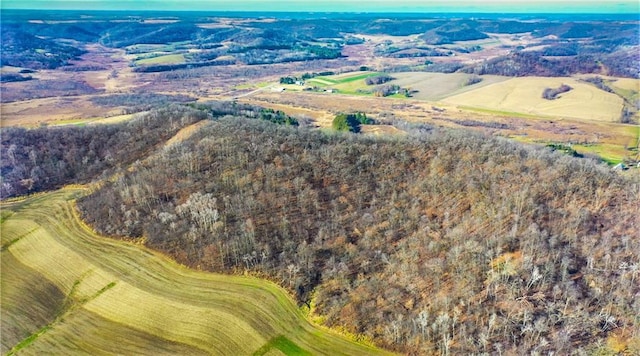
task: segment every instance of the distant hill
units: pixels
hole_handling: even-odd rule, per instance
[[[57,43],[56,41],[48,39],[44,39],[32,34],[26,32],[12,26],[3,24],[1,34],[3,50],[0,59],[0,65],[6,65],[20,67],[25,67],[35,69],[53,69],[67,64],[68,61],[77,57],[86,52],[74,46]]]
[[[478,71],[477,66],[486,66],[481,71],[487,74],[553,76],[592,73],[631,77],[638,77],[637,61],[627,56],[628,51],[638,51],[640,40],[637,21],[603,20],[586,16],[583,22],[560,16],[542,16],[534,21],[529,19],[516,20],[487,17],[481,19],[430,17],[417,18],[413,15],[390,14],[368,15],[345,14],[320,18],[313,14],[276,17],[269,21],[263,21],[257,18],[246,21],[234,22],[228,18],[215,18],[203,13],[187,13],[175,14],[171,21],[156,21],[140,16],[124,16],[120,13],[102,12],[92,17],[78,20],[77,14],[61,12],[53,14],[36,13],[43,20],[35,21],[23,15],[6,18],[2,29],[3,49],[2,64],[33,69],[51,69],[68,65],[69,61],[84,53],[86,44],[98,43],[108,47],[123,48],[130,54],[140,55],[139,59],[153,58],[177,51],[185,57],[180,63],[139,65],[137,72],[159,72],[207,66],[222,66],[240,64],[256,65],[342,58],[344,46],[365,42],[361,35],[418,36],[420,42],[411,42],[402,48],[392,46],[375,49],[376,55],[404,58],[449,56],[456,52],[483,49],[480,45],[466,46],[464,42],[486,39],[495,34],[526,34],[532,38],[531,46],[539,48],[526,53],[536,63],[522,63],[527,67],[524,71],[510,68],[514,54],[525,49],[513,45],[509,54],[496,58],[487,66],[474,60],[463,63],[439,63],[425,70],[448,72],[457,70]],[[556,59],[548,66],[544,65],[549,56]],[[132,67],[138,65],[137,59],[131,62]]]
[[[421,38],[428,44],[436,45],[443,44],[448,44],[460,41],[467,41],[483,39],[490,37],[486,34],[477,30],[478,24],[473,21],[465,21],[463,22],[451,22],[430,30],[425,33]]]

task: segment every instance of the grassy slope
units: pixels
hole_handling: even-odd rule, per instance
[[[39,195],[20,202],[4,205],[2,210],[15,212],[2,222],[2,310],[3,354],[22,340],[19,345],[26,354],[81,352],[131,354],[145,353],[178,354],[241,354],[266,353],[276,349],[286,354],[296,350],[324,354],[374,354],[380,351],[359,345],[309,324],[288,296],[274,284],[253,278],[218,275],[189,270],[160,255],[135,245],[98,237],[78,220],[69,200],[78,190],[65,189],[57,192]]]

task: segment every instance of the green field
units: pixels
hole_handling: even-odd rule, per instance
[[[610,165],[614,165],[625,161],[625,159],[635,160],[637,161],[640,157],[638,150],[640,139],[640,126],[636,125],[621,125],[610,132],[618,138],[618,142],[609,142],[586,145],[576,144],[572,146],[578,153],[585,154],[593,154],[598,156]]]
[[[579,154],[588,154],[597,156],[610,165],[614,165],[625,161],[626,160],[637,161],[640,157],[637,150],[640,138],[640,126],[606,123],[593,123],[593,128],[594,132],[606,132],[608,137],[599,142],[585,143],[573,143],[565,141],[540,137],[539,135],[519,135],[509,136],[513,139],[522,142],[540,144],[555,144],[568,145]]]
[[[337,334],[310,324],[288,295],[275,284],[255,278],[214,274],[191,270],[141,246],[98,236],[79,220],[73,206],[73,198],[82,194],[84,190],[68,188],[55,192],[42,194],[12,203],[3,203],[1,232],[2,250],[2,330],[2,354],[175,354],[186,355],[209,354],[229,355],[296,354],[379,354],[384,352],[349,340]]]
[[[408,88],[416,91],[411,97],[421,100],[437,101],[447,97],[468,91],[478,89],[485,86],[507,80],[507,77],[493,76],[483,76],[483,81],[474,85],[466,86],[465,82],[472,76],[470,74],[458,73],[450,74],[423,72],[400,72],[388,74],[395,79],[389,82],[390,85],[398,85],[403,88]],[[378,85],[368,86],[365,82],[366,78],[377,76],[384,74],[379,72],[370,72],[358,71],[329,76],[321,76],[310,79],[306,82],[319,87],[329,87],[337,90],[341,93],[348,94],[362,94],[361,90],[370,89]],[[404,95],[399,95],[398,98],[404,98]]]
[[[174,64],[181,63],[185,62],[185,58],[183,54],[169,54],[167,55],[162,55],[154,57],[137,60],[136,63],[138,65],[147,65],[168,64]]]
[[[234,89],[237,90],[243,90],[250,89],[263,88],[268,86],[272,84],[269,82],[260,82],[256,83],[252,82],[248,82],[250,83],[240,84],[235,86]]]
[[[312,78],[307,81],[312,82],[318,82],[322,84],[327,84],[329,83],[333,85],[338,84],[342,84],[346,83],[365,79],[371,77],[377,76],[383,74],[378,72],[357,71],[355,72],[349,72],[335,75],[327,76],[319,76]]]
[[[329,76],[320,76],[307,80],[308,84],[320,87],[329,87],[333,89],[337,89],[340,93],[347,94],[357,94],[359,89],[365,89],[370,87],[366,85],[365,80],[367,78],[381,75],[383,73],[373,72],[367,72],[359,71],[357,72],[352,72]]]

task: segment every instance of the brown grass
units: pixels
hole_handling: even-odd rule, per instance
[[[79,96],[77,97],[66,97],[46,98],[29,100],[10,103],[1,103],[0,108],[2,115],[1,126],[5,127],[9,126],[36,127],[43,124],[60,124],[70,120],[79,121],[84,118],[99,117],[119,115],[121,112],[121,108],[107,109],[94,105],[89,100],[91,96]]]
[[[363,125],[361,128],[361,132],[366,134],[381,135],[401,135],[406,133],[393,126],[389,125]]]
[[[165,146],[170,146],[174,144],[179,143],[187,139],[196,132],[197,132],[199,128],[208,123],[205,121],[201,121],[186,127],[182,129],[165,143]]]

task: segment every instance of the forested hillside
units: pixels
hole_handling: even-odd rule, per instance
[[[282,112],[253,106],[227,102],[220,102],[203,107],[176,105],[170,105],[141,114],[129,121],[117,124],[105,125],[42,127],[37,129],[9,128],[3,129],[0,144],[0,198],[4,198],[59,188],[66,184],[83,183],[114,173],[117,169],[125,168],[134,162],[145,158],[182,129],[201,120],[228,115],[240,115],[288,125],[300,125],[296,119]],[[113,102],[131,104],[136,104],[138,108],[149,109],[151,105],[160,105],[162,100],[175,101],[189,99],[183,96],[157,95],[153,94],[131,95],[122,94],[97,98],[93,101],[99,105]]]
[[[330,325],[369,337],[381,346],[408,353],[435,354],[507,353],[511,354],[591,352],[639,352],[640,268],[639,182],[623,178],[595,162],[476,134],[418,126],[407,129],[409,134],[393,138],[322,132],[247,119],[237,110],[238,115],[209,122],[187,140],[157,149],[156,153],[78,202],[83,218],[99,232],[116,237],[141,238],[147,246],[165,252],[190,267],[214,271],[239,272],[247,270],[274,280],[293,291],[300,303],[307,303]]]
[[[33,129],[29,130],[21,128],[3,128],[1,138],[0,163],[0,198],[3,198],[59,188],[65,184],[76,183],[85,183],[114,168],[125,167],[137,160],[142,159],[152,152],[155,146],[165,141],[174,135],[182,128],[208,117],[204,111],[190,110],[176,106],[169,106],[138,117],[132,121],[111,125],[97,125],[81,127],[71,126]]]

